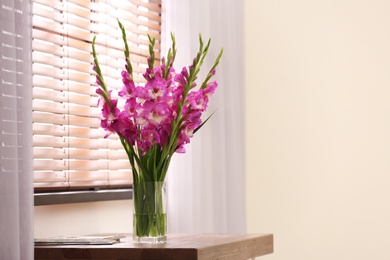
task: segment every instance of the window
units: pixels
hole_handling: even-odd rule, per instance
[[[115,92],[122,87],[121,72],[124,68],[123,44],[121,32],[117,23],[117,18],[125,25],[134,71],[134,75],[139,82],[143,82],[142,73],[147,64],[148,48],[148,34],[157,39],[155,47],[159,48],[161,41],[161,0],[144,1],[140,0],[33,0],[33,39],[32,43],[33,53],[33,128],[34,180],[35,190],[71,190],[126,187],[131,186],[131,170],[125,153],[115,134],[106,139],[99,120],[100,109],[96,105],[98,99],[92,67],[91,42],[93,36],[97,35],[96,46],[101,67],[104,72],[107,85]]]

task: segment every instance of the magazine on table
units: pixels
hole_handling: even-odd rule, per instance
[[[115,244],[120,242],[120,239],[125,237],[125,234],[99,234],[95,235],[75,236],[60,236],[45,238],[35,238],[34,243],[36,246],[41,245],[110,245]]]

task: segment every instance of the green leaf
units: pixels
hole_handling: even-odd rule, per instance
[[[208,116],[206,120],[203,121],[201,125],[196,128],[193,133],[194,134],[208,121],[215,112],[214,112],[209,116]]]

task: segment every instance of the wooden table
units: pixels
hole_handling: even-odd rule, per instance
[[[35,246],[35,259],[39,260],[58,259],[79,259],[132,260],[138,260],[142,259],[149,260],[153,259],[158,260],[170,259],[175,260],[241,260],[250,259],[255,257],[273,253],[273,234],[198,234],[196,235],[168,235],[168,243],[160,245],[143,245],[133,244],[131,235],[128,235],[119,243],[111,245],[100,245],[44,246]]]

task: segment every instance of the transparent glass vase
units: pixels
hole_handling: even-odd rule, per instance
[[[166,204],[167,202],[166,185],[165,181],[140,181],[133,184],[133,243],[159,244],[166,243],[167,239],[167,219]]]

